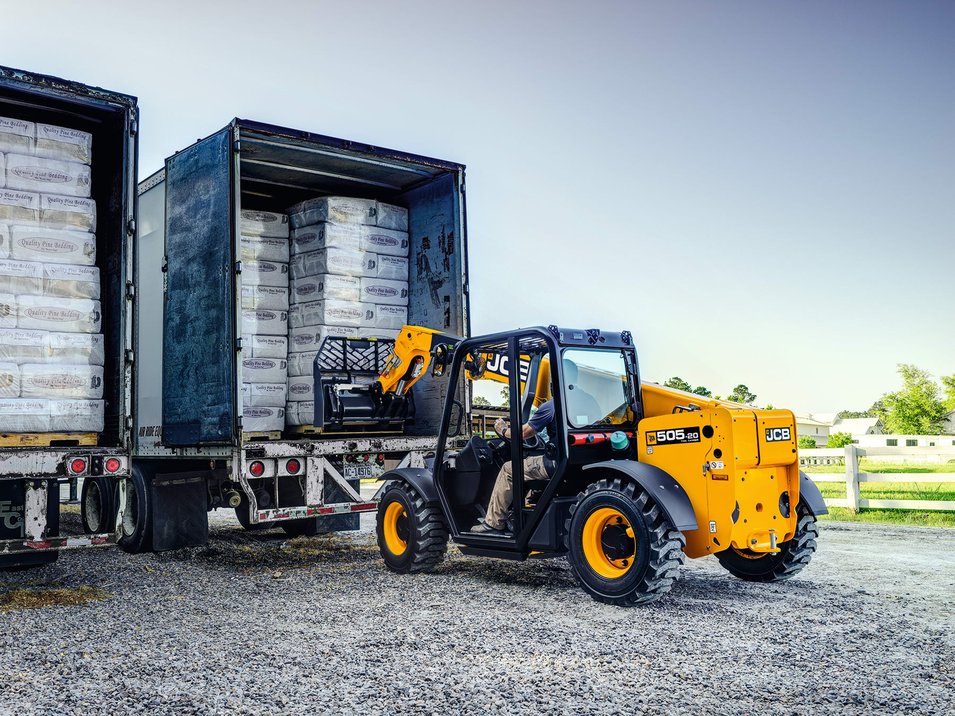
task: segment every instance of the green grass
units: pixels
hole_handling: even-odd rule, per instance
[[[863,509],[855,513],[845,508],[829,507],[829,514],[819,517],[820,521],[834,521],[879,524],[891,524],[911,526],[955,528],[955,512],[898,510],[884,509]]]
[[[955,501],[955,483],[936,483],[930,482],[908,483],[870,483],[866,482],[860,484],[860,497],[867,499],[920,500]],[[845,498],[846,494],[844,483],[816,483],[825,498]]]
[[[877,461],[862,457],[860,461],[860,472],[883,473],[955,473],[955,461],[946,463],[909,463],[905,464]],[[844,465],[820,465],[818,466],[808,466],[801,469],[805,472],[810,474],[833,473],[844,473],[845,469]]]

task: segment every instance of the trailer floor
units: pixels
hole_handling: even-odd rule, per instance
[[[950,714],[955,675],[955,530],[824,523],[818,552],[808,570],[788,583],[761,586],[732,579],[712,559],[691,561],[671,593],[655,604],[629,611],[597,604],[579,590],[562,560],[513,563],[463,557],[454,550],[435,575],[399,576],[386,572],[374,546],[373,516],[365,516],[363,532],[289,541],[279,532],[244,534],[230,515],[219,513],[207,548],[133,557],[114,549],[65,553],[56,564],[28,572],[0,574],[0,600],[14,590],[95,588],[100,601],[0,613],[0,714],[108,714],[515,713],[834,714],[891,713]]]

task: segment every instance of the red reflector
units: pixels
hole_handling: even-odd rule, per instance
[[[119,459],[115,458],[107,458],[104,464],[106,471],[110,473],[115,473],[119,471],[121,467],[121,463]]]
[[[258,477],[263,475],[265,471],[265,467],[264,463],[258,461],[254,461],[249,466],[249,471],[252,476]]]
[[[76,458],[78,459],[73,459],[70,463],[70,471],[75,474],[83,473],[86,470],[87,464],[85,459]]]
[[[301,470],[301,465],[299,461],[295,459],[289,459],[286,464],[287,471],[291,474],[296,474]]]

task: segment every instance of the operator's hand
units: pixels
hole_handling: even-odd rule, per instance
[[[503,418],[498,418],[494,424],[494,428],[498,435],[503,438],[508,427],[508,422]]]

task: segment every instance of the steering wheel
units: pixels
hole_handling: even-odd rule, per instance
[[[543,450],[546,446],[538,433],[535,433],[534,435],[526,440],[522,440],[522,446],[524,450]],[[502,435],[499,438],[509,445],[511,440]]]

